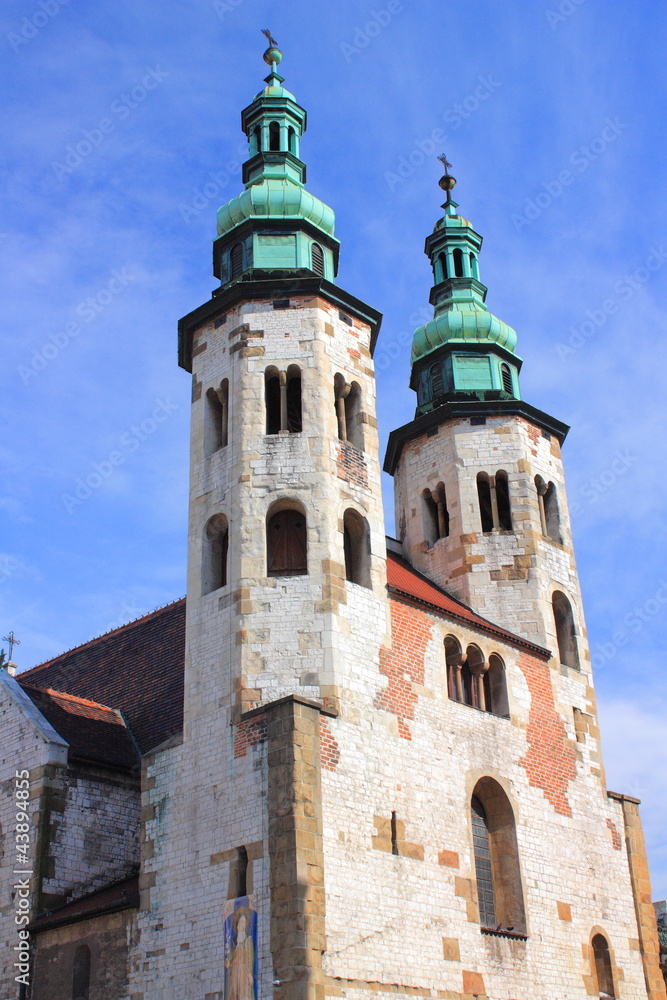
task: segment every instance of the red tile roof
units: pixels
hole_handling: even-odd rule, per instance
[[[387,553],[387,577],[389,587],[398,593],[408,596],[442,611],[470,625],[491,633],[514,645],[530,648],[545,657],[550,657],[548,651],[498,626],[477,614],[470,608],[449,594],[411,567],[405,559],[390,549]]]
[[[74,922],[107,913],[139,906],[138,874],[121,881],[88,894],[75,901],[67,903],[34,921],[28,928],[32,931],[43,931],[55,926]]]
[[[31,686],[24,683],[23,688],[34,704],[51,725],[70,745],[70,757],[91,761],[129,770],[137,770],[140,766],[140,758],[137,748],[120,712],[92,701],[49,689]]]
[[[121,710],[142,753],[146,753],[170,737],[182,731],[185,633],[185,599],[181,599],[40,665],[16,675],[22,686],[40,687],[70,694]]]

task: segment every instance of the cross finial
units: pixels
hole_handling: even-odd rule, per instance
[[[452,201],[451,192],[456,184],[456,180],[453,176],[449,174],[449,169],[453,166],[447,159],[446,154],[442,154],[437,158],[443,165],[445,173],[439,182],[439,186],[446,192],[446,202],[443,207],[447,209]]]
[[[268,41],[269,46],[278,48],[278,44],[272,35],[269,29],[261,29]]]
[[[9,662],[11,662],[13,658],[13,649],[15,645],[19,645],[21,644],[20,640],[16,639],[12,630],[7,636],[2,637],[3,641],[7,641],[9,644]]]

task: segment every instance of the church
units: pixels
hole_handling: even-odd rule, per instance
[[[394,478],[396,538],[385,537],[373,359],[382,314],[336,285],[339,251],[333,210],[308,191],[301,147],[307,116],[278,71],[283,55],[269,36],[266,85],[241,114],[249,149],[242,193],[219,209],[212,267],[220,287],[178,323],[178,363],[192,378],[187,596],[18,675],[11,664],[0,672],[2,1000],[370,1000],[377,997],[510,1000],[612,998],[667,1000],[638,799],[606,787],[582,600],[573,549],[561,452],[568,427],[521,397],[517,333],[486,308],[480,235],[458,209],[450,166],[443,156],[442,212],[424,246],[433,273],[432,318],[413,333],[410,388],[416,393],[415,419],[391,432],[383,467]]]

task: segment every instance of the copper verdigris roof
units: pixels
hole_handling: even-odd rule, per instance
[[[70,760],[74,758],[106,765],[125,770],[136,770],[141,765],[138,750],[121,714],[117,710],[90,700],[49,689],[22,684],[23,689],[40,712],[69,745]]]
[[[121,710],[142,753],[146,753],[182,730],[185,633],[185,599],[184,598],[18,675],[17,679],[22,686],[48,688],[94,701]],[[59,733],[59,726],[51,722]]]

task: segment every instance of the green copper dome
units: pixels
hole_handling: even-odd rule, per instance
[[[298,219],[308,221],[324,232],[333,236],[335,227],[335,215],[332,209],[307,191],[304,187],[286,179],[266,179],[250,186],[238,196],[219,209],[217,216],[217,235],[222,236],[244,221],[250,219]]]
[[[456,342],[460,345],[472,342],[493,342],[513,353],[517,343],[517,335],[513,328],[492,314],[481,304],[469,302],[461,303],[453,303],[449,308],[426,324],[419,327],[414,333],[411,357],[412,363],[445,344],[457,346],[451,342]]]

